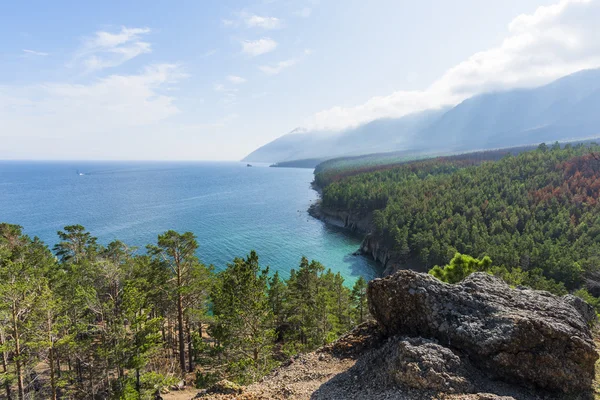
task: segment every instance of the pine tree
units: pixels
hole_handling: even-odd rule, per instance
[[[275,337],[275,332],[273,326],[273,315],[267,294],[268,276],[268,268],[263,270],[260,268],[257,255],[253,250],[245,259],[237,258],[217,275],[217,279],[211,295],[213,310],[216,320],[211,332],[224,347],[228,357],[235,369],[239,371],[242,381],[249,377],[253,379],[261,375],[271,363],[271,350]]]
[[[285,312],[285,305],[287,288],[285,282],[281,280],[281,279],[277,270],[269,280],[268,289],[268,301],[275,320],[275,328],[277,332],[278,340],[282,340],[285,327],[285,323],[288,315]]]
[[[148,246],[148,250],[154,258],[155,262],[167,269],[172,273],[173,279],[173,291],[176,303],[179,362],[180,369],[182,376],[186,374],[185,341],[185,328],[186,298],[190,295],[189,284],[192,280],[193,273],[198,267],[200,263],[196,255],[196,251],[198,246],[195,235],[190,232],[180,234],[172,230],[166,232],[158,237],[158,242],[156,246]]]
[[[354,285],[352,291],[352,299],[354,310],[356,314],[356,319],[359,324],[364,322],[366,318],[366,314],[368,313],[367,300],[366,290],[367,288],[367,283],[365,279],[361,276],[357,280]]]
[[[33,366],[36,345],[38,341],[39,328],[44,320],[45,296],[48,292],[47,280],[44,275],[51,267],[54,262],[51,254],[45,246],[37,240],[32,240],[22,234],[21,227],[7,224],[0,224],[0,312],[7,320],[7,326],[3,331],[3,348],[12,355],[18,390],[17,395],[20,400],[24,400],[26,395],[26,377]]]

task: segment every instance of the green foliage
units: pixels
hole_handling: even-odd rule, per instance
[[[237,258],[216,275],[212,266],[205,267],[197,257],[198,244],[193,234],[170,231],[158,236],[157,244],[146,246],[147,253],[142,255],[118,240],[103,246],[81,225],[67,226],[59,234],[60,243],[54,247],[56,257],[41,241],[25,236],[19,226],[0,223],[0,391],[8,397],[29,398],[37,384],[50,399],[70,398],[151,399],[158,390],[179,383],[184,373],[195,372],[194,363],[202,363],[208,372],[196,372],[196,386],[206,386],[222,376],[245,384],[256,380],[270,371],[284,357],[331,342],[359,321],[358,309],[365,310],[364,280],[360,280],[353,295],[344,284],[344,279],[316,262],[303,258],[298,269],[285,281],[277,272],[270,277],[268,268],[261,268],[257,254],[252,251],[245,259]],[[49,373],[39,378],[34,373],[42,362]]]
[[[550,279],[543,277],[541,269],[535,269],[528,271],[524,271],[518,267],[509,269],[503,266],[493,266],[490,258],[486,256],[481,261],[470,256],[456,253],[449,264],[443,267],[436,266],[429,270],[429,274],[446,283],[457,283],[461,281],[469,275],[475,272],[485,272],[501,278],[511,286],[528,286],[537,290],[545,290],[557,295],[561,296],[567,293],[563,283],[558,283]]]
[[[592,144],[561,147],[555,144],[515,155],[507,155],[496,161],[498,154],[492,152],[427,160],[380,168],[335,179],[323,188],[322,207],[373,216],[374,236],[399,261],[423,266],[444,265],[458,252],[481,259],[486,255],[510,269],[519,268],[531,274],[531,279],[542,277],[563,283],[569,290],[578,289],[587,274],[597,271],[600,266],[600,202],[600,162],[597,156],[600,146]],[[539,281],[542,286],[549,282]]]
[[[313,260],[309,262],[307,258],[303,257],[298,270],[293,269],[287,282],[286,299],[283,312],[285,316],[284,328],[285,326],[284,338],[300,343],[302,349],[313,349],[328,343],[335,339],[352,325],[350,290],[344,284],[344,280],[339,273],[333,274],[331,270],[325,270],[323,265]]]
[[[487,271],[490,269],[492,262],[490,258],[486,256],[481,260],[479,260],[467,255],[463,255],[457,253],[452,259],[449,264],[443,267],[436,266],[429,271],[429,274],[447,283],[456,283],[461,281],[469,275],[475,272],[480,272]]]
[[[264,270],[260,268],[257,255],[253,250],[246,259],[237,258],[224,270],[218,274],[211,295],[215,320],[211,333],[226,350],[226,355],[230,362],[230,369],[241,383],[258,378],[271,362],[271,350],[275,336],[273,325],[274,316],[267,296],[268,268]]]
[[[361,275],[355,283],[352,290],[352,302],[353,310],[355,317],[354,317],[357,323],[363,323],[366,319],[368,312],[367,295],[366,291],[367,287],[367,282]]]
[[[199,246],[193,233],[187,232],[183,234],[170,230],[159,236],[157,245],[150,245],[146,247],[152,258],[155,270],[163,271],[161,276],[171,277],[168,282],[170,296],[164,299],[171,302],[170,306],[176,310],[177,319],[178,349],[180,373],[183,377],[187,371],[192,372],[193,367],[194,351],[191,346],[188,350],[188,360],[186,364],[185,349],[186,342],[192,342],[190,325],[194,322],[202,323],[202,316],[207,308],[207,300],[211,285],[211,277],[212,269],[203,265],[196,256],[196,252]]]
[[[178,383],[178,379],[172,376],[167,376],[153,372],[144,373],[140,378],[140,391],[136,387],[136,380],[132,378],[128,378],[123,381],[120,386],[115,389],[112,395],[112,399],[125,400],[154,400],[156,392],[157,393]]]
[[[220,380],[218,376],[213,373],[209,372],[204,373],[197,369],[195,376],[195,387],[198,389],[202,389],[207,388],[214,384]]]

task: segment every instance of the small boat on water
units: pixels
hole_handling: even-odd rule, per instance
[[[247,164],[247,167],[252,167],[252,165],[251,164]]]

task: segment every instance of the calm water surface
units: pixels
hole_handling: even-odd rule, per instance
[[[245,256],[252,248],[258,252],[262,265],[267,265],[287,277],[291,268],[296,268],[302,255],[321,262],[327,267],[339,272],[351,283],[360,275],[370,279],[380,273],[378,268],[371,260],[351,255],[360,245],[360,237],[349,236],[347,232],[327,226],[307,215],[307,207],[317,199],[317,193],[310,188],[312,169],[269,168],[265,166],[248,167],[240,163],[72,162],[18,162],[0,161],[0,222],[19,223],[30,236],[38,236],[52,247],[57,241],[56,232],[66,225],[82,224],[104,245],[115,239],[143,249],[146,244],[156,242],[157,235],[167,230],[190,231],[197,235],[200,248],[198,255],[205,264],[213,264],[220,270],[236,256]]]

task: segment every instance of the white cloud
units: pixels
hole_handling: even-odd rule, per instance
[[[267,74],[272,75],[276,75],[282,72],[282,71],[295,65],[303,59],[303,58],[312,54],[312,49],[305,49],[301,57],[281,61],[273,65],[262,65],[258,67],[261,71]]]
[[[223,105],[228,106],[235,104],[237,100],[237,95],[238,89],[234,88],[228,87],[221,83],[215,83],[213,86],[214,91],[220,94],[220,98],[219,103]]]
[[[230,106],[236,104],[237,100],[237,95],[234,93],[230,92],[226,92],[220,100],[221,105]]]
[[[539,7],[534,14],[517,16],[509,25],[509,33],[500,46],[475,54],[449,70],[439,79],[423,91],[398,91],[386,96],[373,97],[363,104],[353,107],[336,107],[317,113],[305,125],[312,129],[339,130],[381,118],[401,116],[426,109],[455,104],[473,95],[487,91],[541,85],[563,76],[583,69],[600,67],[600,31],[597,27],[597,22],[600,18],[600,0],[563,0],[554,5]]]
[[[233,84],[241,84],[246,82],[247,80],[244,78],[239,76],[231,75],[227,77],[227,79],[228,81]]]
[[[275,17],[265,17],[256,15],[242,14],[242,17],[247,27],[253,28],[257,27],[269,30],[282,28],[282,24],[281,20]]]
[[[182,131],[187,131],[190,133],[196,133],[207,128],[219,129],[227,127],[229,124],[239,118],[239,115],[235,113],[231,113],[224,116],[212,122],[191,124],[179,125],[178,129]]]
[[[27,54],[29,55],[40,56],[48,56],[49,54],[50,53],[36,51],[27,49],[23,49],[22,51]]]
[[[259,69],[263,72],[270,75],[274,75],[278,74],[284,70],[285,69],[291,67],[297,63],[298,61],[295,59],[288,59],[290,60],[281,61],[274,65],[265,65],[259,66]]]
[[[248,40],[242,42],[242,52],[251,56],[256,56],[264,54],[273,51],[277,46],[277,42],[270,38],[260,38],[262,39],[252,41]]]
[[[147,67],[138,74],[130,75],[120,75],[116,74],[84,84],[52,82],[21,87],[13,86],[0,86],[0,118],[3,122],[3,132],[0,136],[5,136],[9,146],[11,140],[36,137],[51,142],[62,143],[69,140],[96,139],[105,135],[119,135],[134,127],[151,126],[180,112],[173,98],[162,93],[188,76],[175,64],[160,64]]]
[[[236,22],[232,20],[228,19],[222,19],[221,22],[223,26],[228,27],[235,26],[236,24]]]
[[[118,33],[114,33],[103,31],[98,31],[92,36],[84,39],[82,48],[78,51],[74,60],[80,62],[85,66],[88,71],[91,71],[118,66],[142,54],[152,52],[151,43],[142,41],[141,37],[151,32],[150,28],[132,28],[122,27]]]
[[[215,83],[213,86],[213,88],[216,92],[231,93],[237,92],[239,90],[236,88],[229,88],[224,85],[220,83]]]
[[[302,9],[295,12],[295,16],[296,15],[303,18],[309,18],[312,13],[312,9],[308,7],[306,7]]]
[[[268,16],[261,16],[243,11],[235,13],[235,19],[222,19],[221,22],[223,26],[228,27],[240,27],[240,25],[244,25],[248,28],[259,28],[267,30],[272,30],[279,29],[283,27],[283,22],[279,18]]]

